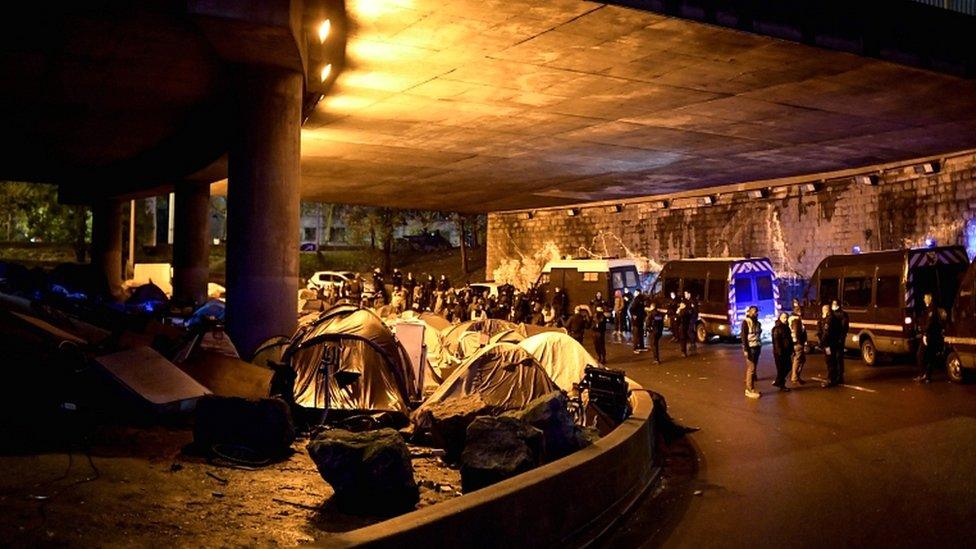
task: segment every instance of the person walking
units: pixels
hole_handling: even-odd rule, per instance
[[[849,317],[842,307],[838,300],[832,300],[831,308],[832,314],[837,320],[836,328],[839,333],[832,339],[837,345],[837,352],[835,355],[836,375],[835,384],[844,384],[845,364],[844,365],[845,356],[845,347],[846,341],[849,331]]]
[[[761,393],[755,389],[756,374],[762,346],[761,336],[762,330],[758,315],[758,308],[750,305],[740,327],[740,337],[746,362],[745,383],[745,396],[749,398],[760,398]]]
[[[925,293],[923,299],[925,306],[918,325],[921,336],[921,340],[917,350],[916,363],[921,374],[913,379],[921,383],[931,383],[933,368],[939,364],[943,349],[944,341],[945,320],[946,314],[944,310],[937,307],[934,302],[932,293]]]
[[[580,343],[583,344],[584,337],[587,324],[586,318],[583,312],[582,306],[577,305],[574,310],[573,314],[569,318],[566,323],[566,329],[568,334],[574,339]]]
[[[794,347],[791,333],[788,325],[789,317],[786,312],[781,312],[772,329],[772,342],[776,372],[776,376],[773,386],[778,387],[780,391],[789,392],[790,390],[786,385],[786,379],[790,372]]]
[[[686,305],[686,322],[685,324],[686,338],[689,343],[692,350],[697,351],[697,328],[699,317],[699,310],[700,304],[696,296],[689,291],[684,291],[684,301]]]
[[[645,320],[645,305],[644,296],[641,294],[640,289],[636,289],[632,300],[629,307],[629,312],[631,320],[631,326],[633,342],[633,351],[635,355],[647,350],[643,332]]]
[[[606,332],[608,319],[602,306],[598,306],[595,310],[595,314],[592,323],[593,344],[597,357],[596,357],[600,364],[605,366],[607,362],[606,353]]]
[[[613,338],[615,342],[623,341],[623,332],[625,309],[625,304],[622,291],[618,289],[614,293],[613,307],[614,329]]]
[[[676,337],[680,347],[682,356],[687,358],[688,354],[689,332],[688,326],[690,313],[687,304],[683,301],[679,302],[673,318],[672,332]]]
[[[788,319],[788,323],[793,344],[792,366],[790,380],[793,384],[804,385],[805,383],[801,376],[806,360],[807,331],[802,321],[802,308],[798,299],[793,299],[793,310]]]
[[[664,317],[662,312],[656,307],[652,306],[648,313],[647,326],[648,324],[648,337],[651,343],[651,349],[653,356],[654,364],[660,364],[661,362],[659,351],[660,347],[660,341],[662,337],[664,329]]]
[[[836,357],[843,351],[843,340],[837,342],[840,332],[840,323],[837,317],[832,314],[831,306],[824,304],[821,310],[821,317],[818,323],[818,336],[819,344],[824,353],[827,372],[827,380],[820,385],[824,388],[834,387],[836,384],[838,366]]]

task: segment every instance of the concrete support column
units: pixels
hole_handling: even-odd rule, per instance
[[[297,324],[298,257],[300,208],[300,147],[302,74],[269,68],[242,67],[236,74],[236,126],[231,133],[227,206],[227,329],[233,342],[243,357],[248,358],[263,340],[274,335],[292,335]]]
[[[105,199],[94,204],[92,210],[92,244],[91,248],[92,264],[105,275],[111,292],[114,297],[120,298],[122,294],[122,228],[121,201],[114,199]]]
[[[176,183],[175,196],[173,267],[173,299],[176,303],[197,305],[206,300],[209,275],[210,232],[209,227],[209,184]]]

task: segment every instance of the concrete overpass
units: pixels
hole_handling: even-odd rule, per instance
[[[120,270],[119,199],[176,189],[178,216],[174,264],[178,297],[197,300],[205,286],[207,184],[228,178],[228,311],[230,332],[245,353],[266,335],[289,332],[294,325],[299,199],[474,212],[529,208],[661,194],[769,178],[806,175],[946,153],[976,146],[976,84],[972,79],[974,49],[960,46],[974,29],[974,17],[904,1],[890,3],[882,14],[853,13],[840,2],[798,3],[794,10],[773,2],[627,2],[639,9],[579,1],[376,0],[256,3],[160,0],[128,4],[94,3],[7,17],[2,42],[4,149],[0,178],[59,183],[63,199],[95,205],[94,256],[114,282]],[[332,23],[330,38],[320,41],[318,31],[325,18]]]

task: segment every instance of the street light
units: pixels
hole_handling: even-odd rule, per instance
[[[331,23],[330,19],[325,19],[318,25],[317,32],[320,43],[324,43],[328,37],[330,33],[331,29]]]

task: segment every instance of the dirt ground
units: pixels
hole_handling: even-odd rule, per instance
[[[330,533],[345,531],[383,520],[377,517],[350,516],[340,513],[329,499],[333,491],[317,472],[305,449],[305,440],[296,442],[294,454],[287,460],[256,470],[218,466],[180,451],[193,437],[188,429],[153,427],[99,427],[91,437],[90,454],[77,442],[71,452],[57,451],[0,456],[0,546],[68,545],[73,546],[247,546],[290,545],[327,541]],[[413,448],[415,475],[422,492],[418,508],[458,496],[459,472],[444,467],[425,449]]]

